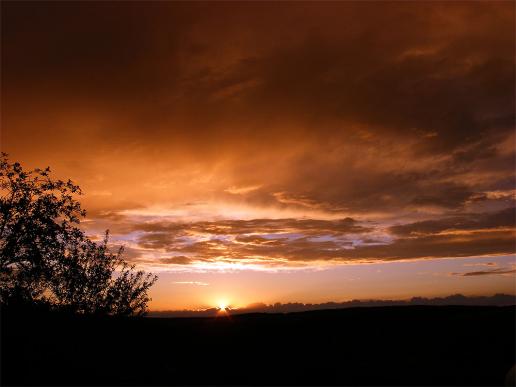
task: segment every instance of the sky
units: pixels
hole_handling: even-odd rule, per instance
[[[27,168],[50,166],[56,177],[74,180],[84,191],[81,201],[88,214],[81,226],[96,240],[109,228],[113,246],[125,245],[125,259],[160,277],[150,292],[152,310],[195,309],[224,303],[239,307],[258,302],[339,302],[354,299],[404,299],[417,296],[516,294],[515,206],[515,6],[514,2],[373,2],[93,2],[4,1],[1,5],[1,150]]]

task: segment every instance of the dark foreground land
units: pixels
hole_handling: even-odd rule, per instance
[[[131,319],[95,318],[2,311],[1,341],[1,384],[6,385],[217,385],[225,384],[256,385],[503,385],[509,370],[515,363],[515,307],[406,306],[344,309],[286,314],[258,314],[227,317],[170,319],[147,318]]]

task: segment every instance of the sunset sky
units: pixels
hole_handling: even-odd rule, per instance
[[[515,2],[192,2],[6,2],[2,2],[1,72],[1,149],[28,168],[51,166],[56,177],[74,180],[85,191],[81,201],[88,214],[82,225],[94,239],[109,228],[114,246],[125,245],[125,258],[160,277],[150,293],[152,310],[209,308],[223,301],[238,308],[254,303],[343,301],[353,299],[402,299],[414,296],[515,294],[516,290],[515,221]]]

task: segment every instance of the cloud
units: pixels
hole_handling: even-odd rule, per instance
[[[451,233],[459,231],[511,228],[516,226],[516,208],[508,208],[494,213],[472,214],[465,214],[458,216],[453,216],[436,220],[431,220],[390,227],[390,231],[396,235],[401,236],[422,235],[426,235],[442,233]]]
[[[514,12],[512,4],[500,2],[452,3],[356,3],[350,2],[225,4],[162,2],[143,11],[136,3],[125,3],[116,7],[95,3],[8,2],[2,5],[2,91],[5,102],[2,113],[2,148],[29,166],[51,165],[59,176],[76,180],[87,194],[82,199],[89,212],[88,232],[97,235],[109,227],[115,240],[128,245],[129,258],[165,266],[234,262],[270,266],[367,261],[514,254],[514,104]]]
[[[359,224],[351,218],[332,220],[306,219],[297,219],[288,218],[284,219],[221,220],[219,221],[205,222],[201,221],[188,223],[182,222],[163,222],[143,223],[132,225],[132,230],[159,234],[165,232],[167,236],[172,235],[176,236],[183,235],[187,229],[192,232],[225,235],[235,235],[251,233],[282,233],[295,232],[301,230],[309,234],[314,235],[329,233],[364,233],[371,230],[367,227]]]
[[[181,222],[174,221],[132,222],[130,228],[134,234],[134,248],[141,249],[143,255],[148,251],[158,252],[164,256],[154,262],[161,265],[204,265],[212,263],[223,264],[259,265],[272,268],[286,266],[334,264],[432,258],[467,257],[516,254],[514,218],[514,208],[490,213],[471,213],[387,227],[381,223],[347,218],[332,220],[310,219],[264,219]]]
[[[163,258],[159,260],[159,263],[167,264],[171,264],[184,265],[189,264],[193,261],[188,257],[184,256],[174,256],[167,258]]]
[[[259,189],[262,185],[254,185],[250,186],[246,186],[240,187],[233,186],[226,189],[224,191],[229,193],[232,194],[238,195],[242,194],[246,194],[255,190]]]
[[[469,263],[462,265],[465,266],[469,267],[474,266],[495,266],[499,265],[495,262],[481,262],[479,263]]]
[[[204,286],[208,286],[209,284],[209,283],[197,281],[175,281],[177,282],[173,282],[173,284],[183,285],[187,285]]]
[[[468,277],[473,276],[497,275],[504,275],[516,273],[516,269],[500,268],[496,268],[498,269],[485,270],[481,271],[477,271],[462,273],[451,273],[452,275]]]
[[[439,235],[425,236],[417,238],[401,238],[397,239],[392,243],[387,245],[373,246],[366,246],[355,250],[350,257],[359,257],[391,260],[396,259],[432,258],[447,257],[470,257],[486,255],[491,255],[514,254],[516,250],[514,242],[515,234],[514,230],[510,231],[488,232],[479,231],[466,236],[446,235]]]

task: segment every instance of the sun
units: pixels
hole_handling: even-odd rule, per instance
[[[218,307],[220,311],[226,311],[228,307],[227,302],[221,301],[223,302],[219,302]]]

